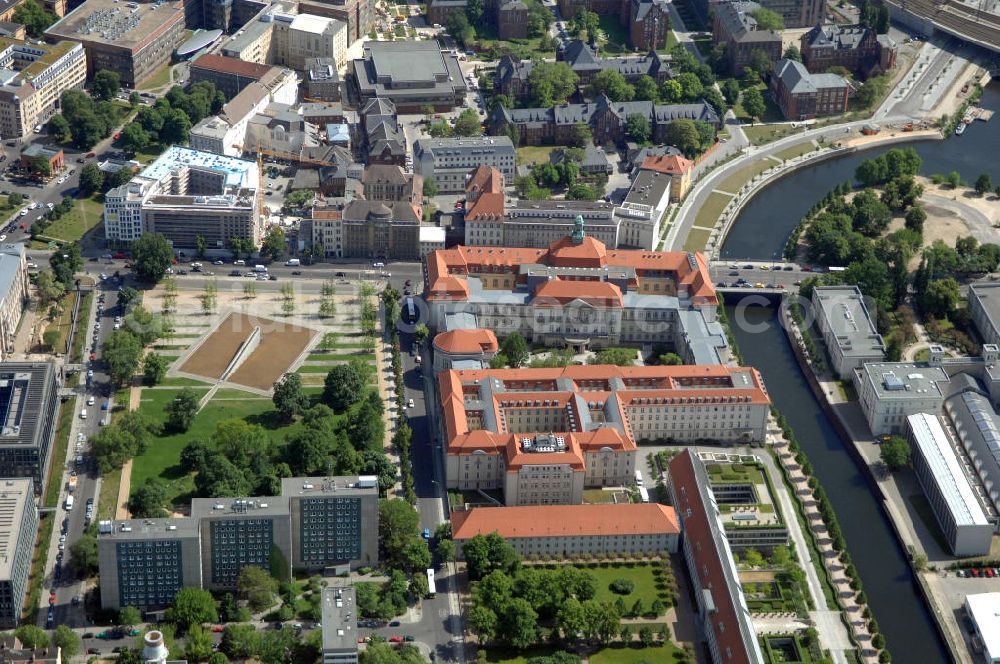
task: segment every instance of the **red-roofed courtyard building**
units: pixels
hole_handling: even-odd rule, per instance
[[[502,490],[506,505],[581,504],[584,489],[628,485],[634,481],[638,440],[690,442],[700,439],[746,442],[763,440],[770,401],[758,372],[751,368],[734,368],[721,365],[643,366],[571,365],[563,368],[454,370],[438,373],[438,388],[445,439],[446,488],[462,490]]]
[[[462,545],[476,535],[487,535],[496,531],[523,557],[530,559],[565,559],[584,554],[599,557],[611,557],[628,554],[663,555],[677,552],[680,529],[674,508],[653,503],[620,504],[524,506],[510,507],[482,507],[452,513],[452,529],[457,548],[456,554],[460,557]]]

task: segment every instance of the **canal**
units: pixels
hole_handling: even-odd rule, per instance
[[[746,310],[741,325],[732,306],[728,308],[729,319],[746,363],[761,370],[773,401],[787,418],[836,511],[853,560],[861,576],[871,607],[896,662],[946,662],[950,659],[928,609],[915,584],[907,559],[877,498],[811,392],[772,309],[756,308]],[[886,147],[826,161],[792,173],[761,192],[743,209],[721,251],[723,258],[768,260],[780,258],[786,239],[807,210],[836,184],[851,179],[859,161],[885,152]],[[995,155],[1000,154],[1000,116],[989,123],[976,122],[961,136],[942,141],[919,141],[894,147],[912,146],[922,155],[924,175],[957,170],[965,181],[973,182],[981,172],[988,171],[997,179]],[[1000,85],[992,84],[984,93],[982,106],[1000,111]]]

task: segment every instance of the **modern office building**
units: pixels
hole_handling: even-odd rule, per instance
[[[378,563],[378,490],[376,478],[370,476],[348,477],[283,478],[281,496],[241,498],[194,498],[190,517],[107,521],[99,523],[98,550],[103,608],[115,609],[130,605],[144,609],[169,605],[180,587],[198,587],[214,590],[233,590],[242,568],[252,565],[268,570],[286,565],[289,576],[293,570],[313,571],[334,570],[339,572]]]
[[[433,178],[440,194],[463,193],[473,173],[483,165],[495,168],[500,171],[506,182],[513,182],[515,175],[515,149],[510,139],[505,136],[484,136],[478,137],[435,138],[421,139],[413,142],[414,172],[419,173],[424,179]]]
[[[81,43],[86,51],[87,77],[92,78],[95,73],[103,69],[117,73],[124,87],[135,88],[169,63],[174,49],[185,39],[185,2],[175,2],[119,4],[117,0],[87,0],[45,31],[45,37],[51,40],[67,40]]]
[[[111,190],[106,194],[104,220],[106,239],[111,242],[130,243],[146,232],[162,233],[175,247],[194,248],[198,236],[202,237],[210,248],[225,248],[230,238],[245,238],[258,247],[262,239],[263,227],[258,190],[261,185],[257,164],[253,162],[173,145],[127,184]]]
[[[722,522],[720,511],[712,492],[707,472],[701,460],[687,449],[669,462],[670,488],[673,506],[681,522],[683,552],[697,606],[700,630],[707,643],[713,664],[762,664],[765,660],[760,648],[740,581],[725,527]]]
[[[832,362],[832,367],[841,379],[850,379],[856,370],[867,362],[878,362],[884,359],[885,344],[876,327],[859,288],[855,285],[816,287],[813,292],[812,302],[814,314]]]
[[[337,587],[322,588],[321,596],[322,664],[357,664],[359,660],[358,655],[358,639],[357,624],[360,613],[357,607],[355,590],[352,586]]]
[[[38,511],[35,499],[34,481],[29,478],[0,479],[0,523],[4,524],[0,532],[0,629],[13,629],[21,625],[21,614],[28,589],[28,583],[38,525]]]
[[[733,550],[753,549],[767,553],[777,546],[786,546],[789,541],[789,534],[778,499],[765,466],[759,462],[743,461],[739,463],[718,462],[709,464],[706,469],[711,490],[717,505],[725,505],[724,511],[720,507],[720,519],[730,545]]]
[[[925,413],[908,416],[908,437],[912,453],[913,468],[937,519],[939,525],[953,555],[960,556],[981,556],[989,553],[996,524],[990,521],[980,502],[970,478],[966,475],[952,442],[941,423],[939,416]]]
[[[584,555],[596,558],[612,558],[631,555],[660,555],[677,552],[680,529],[674,508],[654,503],[620,503],[616,504],[554,505],[505,507],[478,507],[465,511],[454,511],[451,518],[457,557],[461,558],[463,544],[475,536],[498,533],[525,559],[569,559]]]
[[[964,610],[972,625],[973,661],[977,664],[1000,664],[1000,592],[986,592],[965,595]]]
[[[668,344],[690,364],[719,364],[728,344],[715,316],[718,302],[704,258],[700,254],[611,249],[584,234],[582,219],[578,219],[573,234],[544,248],[482,247],[458,246],[431,254],[426,260],[424,297],[429,308],[429,324],[439,330],[447,314],[462,311],[478,318],[478,327],[491,328],[501,337],[516,331],[531,342],[580,350],[590,347],[653,344]]]
[[[384,98],[392,101],[400,113],[419,113],[424,106],[431,106],[437,111],[450,111],[462,104],[468,91],[468,86],[456,56],[442,50],[437,41],[372,41],[365,44],[363,58],[354,60],[352,68],[353,80],[362,104],[373,98]]]
[[[258,82],[274,68],[267,65],[246,61],[236,58],[206,53],[190,63],[190,79],[192,83],[207,81],[213,83],[217,89],[223,92],[227,99],[232,99],[248,85],[253,82]]]
[[[770,88],[772,96],[784,115],[786,119],[799,121],[846,113],[849,97],[853,86],[843,77],[829,73],[811,74],[802,63],[784,58],[774,63],[770,78]]]
[[[302,0],[299,5],[302,12],[337,19],[347,24],[347,45],[349,46],[369,33],[373,28],[375,21],[375,2],[371,0]]]
[[[9,357],[15,350],[14,344],[17,329],[29,300],[29,284],[25,245],[21,244],[2,244],[0,248],[0,360]],[[55,352],[64,352],[66,349],[54,349]]]
[[[921,413],[939,413],[942,407],[950,385],[950,377],[942,367],[923,363],[896,363],[875,362],[864,364],[855,374],[855,386],[858,392],[860,404],[873,434],[877,436],[892,434],[903,435],[906,430],[906,418],[910,415]]]
[[[761,7],[758,3],[744,0],[732,2],[723,2],[716,6],[713,27],[713,37],[715,44],[725,45],[725,52],[730,74],[741,75],[744,68],[753,65],[753,52],[759,51],[765,54],[771,63],[782,57],[782,39],[780,34],[773,30],[760,29],[751,13]]]
[[[979,334],[985,344],[1000,344],[1000,284],[984,282],[970,284],[968,294],[968,310]]]
[[[83,88],[86,78],[86,56],[82,44],[72,41],[63,41],[53,45],[4,38],[0,38],[0,133],[5,137],[19,137],[31,134],[35,126],[46,121],[54,111],[62,93],[67,90]]]
[[[42,491],[49,466],[52,445],[59,406],[58,397],[57,372],[54,364],[49,362],[7,362],[0,363],[0,478],[33,478],[36,490]]]
[[[306,60],[310,58],[333,58],[339,70],[345,68],[348,30],[346,23],[335,18],[310,14],[301,7],[289,2],[276,2],[266,6],[234,36],[221,47],[222,56],[240,59],[251,63],[281,65],[300,71],[307,69]]]
[[[438,385],[445,435],[447,488],[460,490],[503,489],[506,505],[580,504],[584,487],[626,486],[633,482],[638,441],[692,442],[704,439],[747,443],[763,440],[770,401],[759,374],[753,369],[703,365],[628,367],[571,365],[565,368],[454,370],[438,374]]]

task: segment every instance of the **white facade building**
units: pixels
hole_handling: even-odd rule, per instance
[[[845,286],[823,286],[814,288],[812,301],[813,309],[834,368],[841,379],[849,379],[854,371],[867,362],[877,362],[884,359],[885,343],[876,329],[859,288],[855,285]]]
[[[966,595],[964,609],[971,621],[974,629],[973,642],[974,647],[978,646],[977,651],[972,653],[974,662],[978,664],[1000,664],[1000,592],[991,592]]]

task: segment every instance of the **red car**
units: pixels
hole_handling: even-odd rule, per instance
[[[404,636],[395,635],[390,637],[389,637],[388,641],[391,643],[403,643],[404,641]]]
[[[91,362],[96,361],[97,355],[96,357],[96,353],[90,353],[89,358]]]
[[[113,136],[113,140],[117,140],[121,138],[121,134],[120,132],[116,132]]]
[[[113,253],[113,258],[115,259],[122,260],[120,259],[125,259],[129,256],[124,252],[120,251]]]
[[[49,600],[49,604],[53,606],[56,602],[56,595],[53,591],[53,593],[50,593]]]
[[[223,627],[219,625],[215,625],[211,627],[211,631],[214,633],[220,633],[224,631]]]

